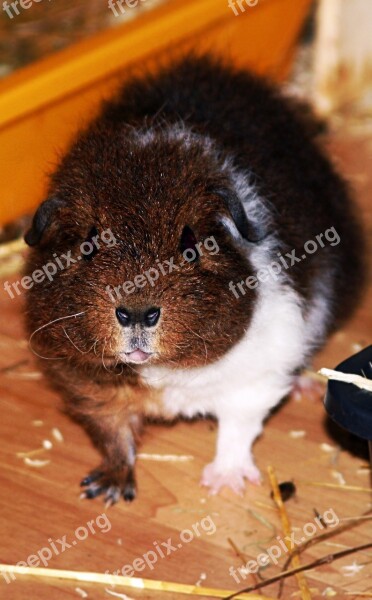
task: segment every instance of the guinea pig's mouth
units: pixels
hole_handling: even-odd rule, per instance
[[[153,353],[146,352],[138,348],[130,352],[126,352],[120,353],[120,358],[121,358],[123,362],[128,363],[141,364],[147,362],[153,355]]]

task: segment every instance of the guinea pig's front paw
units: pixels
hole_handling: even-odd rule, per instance
[[[201,485],[208,487],[210,494],[214,495],[218,493],[222,487],[228,487],[234,491],[237,494],[242,496],[245,489],[245,479],[248,479],[252,483],[259,485],[261,482],[261,477],[260,472],[254,464],[243,466],[238,466],[233,468],[223,469],[214,462],[210,463],[204,468],[201,481]]]
[[[100,495],[104,495],[105,504],[106,508],[116,503],[123,497],[125,501],[130,502],[134,500],[136,496],[136,484],[133,469],[127,468],[116,470],[111,470],[106,467],[101,467],[90,472],[88,476],[83,479],[80,484],[85,489],[80,498],[93,499]]]

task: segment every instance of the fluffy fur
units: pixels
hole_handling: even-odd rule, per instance
[[[61,391],[68,413],[83,425],[103,454],[103,464],[82,481],[87,498],[103,494],[108,502],[135,497],[135,445],[144,416],[171,418],[211,413],[219,422],[216,459],[204,469],[202,482],[216,493],[224,484],[241,493],[245,477],[256,483],[260,478],[250,451],[268,413],[290,390],[296,372],[354,308],[363,277],[361,235],[345,185],[318,147],[311,130],[298,115],[299,111],[266,82],[207,57],[189,57],[155,74],[130,80],[84,133],[80,134],[51,180],[49,200],[40,207],[26,239],[32,245],[27,266],[28,275],[49,261],[52,255],[72,250],[76,254],[94,226],[98,232],[110,228],[118,243],[113,247],[102,246],[89,262],[81,261],[56,274],[53,281],[36,284],[28,293],[27,323],[33,345],[52,384]],[[185,235],[191,247],[213,235],[220,251],[213,255],[206,252],[197,259],[120,299],[107,295],[106,286],[113,288],[173,257],[180,265]],[[242,282],[290,251],[301,257],[305,242],[333,227],[340,237],[339,245],[326,244],[287,270],[240,294],[231,293],[230,282]],[[155,307],[162,311],[155,326],[145,326],[143,314]],[[130,313],[131,325],[118,321],[117,309]]]

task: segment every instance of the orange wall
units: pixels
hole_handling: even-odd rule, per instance
[[[135,21],[105,32],[49,58],[17,72],[0,82],[0,222],[4,223],[34,208],[46,194],[48,175],[76,131],[94,115],[102,99],[110,94],[129,71],[145,64],[153,68],[157,58],[165,59],[191,47],[210,50],[229,56],[237,64],[250,67],[280,81],[286,74],[290,64],[296,39],[312,0],[260,0],[255,7],[247,7],[244,13],[236,17],[225,0],[173,0]]]

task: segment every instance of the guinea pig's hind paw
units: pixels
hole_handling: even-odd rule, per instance
[[[208,487],[211,495],[217,494],[221,488],[226,487],[230,488],[232,491],[241,496],[243,495],[245,488],[245,478],[249,479],[252,483],[259,484],[261,480],[259,470],[253,465],[250,467],[239,468],[223,470],[218,468],[214,463],[209,463],[204,469],[201,481],[201,485]]]
[[[81,481],[80,485],[85,489],[79,497],[83,499],[93,499],[101,495],[104,495],[105,507],[107,508],[112,505],[117,503],[122,496],[125,501],[132,502],[136,496],[136,485],[133,470],[129,469],[118,472],[100,469],[96,469]]]

